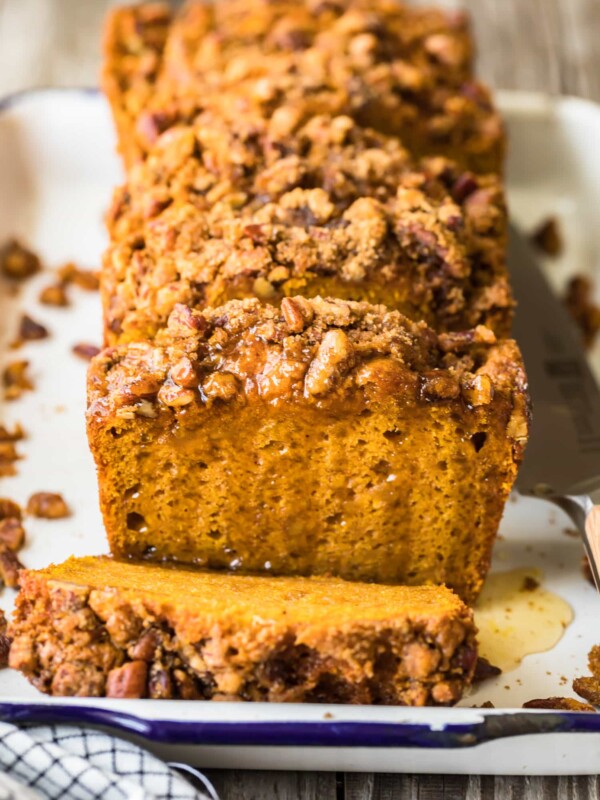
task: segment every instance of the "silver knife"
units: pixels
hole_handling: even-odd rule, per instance
[[[532,427],[524,461],[517,479],[518,493],[549,499],[567,512],[581,534],[598,591],[600,584],[600,390],[589,366],[580,335],[566,309],[549,286],[531,246],[522,233],[512,226],[510,235],[509,260],[513,287],[518,304],[513,333],[523,353],[532,401]]]

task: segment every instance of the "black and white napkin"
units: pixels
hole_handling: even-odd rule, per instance
[[[65,726],[34,726],[20,728],[8,723],[0,722],[0,800],[218,800],[216,792],[206,777],[192,768],[184,767],[190,780],[150,753],[134,744],[94,729]],[[201,787],[196,789],[190,781]]]

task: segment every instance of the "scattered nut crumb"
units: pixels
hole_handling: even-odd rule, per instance
[[[6,276],[14,279],[21,280],[25,279],[38,272],[41,268],[41,263],[39,257],[34,253],[19,243],[16,239],[12,239],[0,249],[0,271]]]
[[[45,305],[60,307],[65,307],[69,305],[69,300],[64,285],[61,283],[56,283],[48,286],[41,290],[39,297],[39,302]]]
[[[579,695],[589,702],[595,705],[600,705],[600,678],[592,676],[588,677],[575,678],[572,684],[573,690]]]
[[[88,361],[101,352],[100,348],[94,345],[87,343],[79,343],[74,345],[72,349],[73,353],[83,359]]]
[[[10,517],[20,520],[22,516],[21,507],[17,503],[10,499],[6,498],[0,498],[0,521]]]
[[[97,271],[81,269],[74,262],[68,262],[61,267],[57,272],[62,283],[67,285],[72,283],[87,291],[95,291],[99,289],[99,274]]]
[[[26,373],[30,362],[24,360],[20,360],[9,363],[3,373],[3,383],[5,391],[5,400],[12,400],[17,399],[22,395],[24,391],[33,390],[34,386],[31,380]]]
[[[520,591],[526,592],[530,592],[534,591],[540,587],[540,583],[533,576],[527,575],[524,579],[523,584]]]
[[[43,325],[35,321],[29,315],[24,314],[21,319],[19,329],[18,337],[20,341],[32,341],[47,338],[49,335],[48,329]]]
[[[0,442],[15,442],[20,440],[25,437],[25,433],[20,423],[16,423],[12,432],[8,430],[6,426],[0,424]]]
[[[593,345],[600,328],[600,308],[594,300],[594,287],[592,282],[588,277],[581,275],[576,275],[569,281],[564,298],[565,305],[582,333],[585,346],[589,348]]]
[[[15,517],[8,517],[0,521],[0,545],[3,545],[16,552],[22,548],[25,542],[25,532],[21,520]]]
[[[471,706],[471,708],[476,709],[494,709],[495,705],[490,701],[486,701],[479,706],[475,705]]]
[[[18,571],[24,568],[14,551],[4,545],[0,545],[0,583],[10,588],[16,588],[18,585]]]
[[[38,518],[57,519],[70,516],[70,511],[61,494],[46,492],[39,492],[32,495],[29,499],[27,505],[27,513]]]
[[[542,222],[534,232],[531,237],[533,243],[545,254],[552,257],[558,257],[564,252],[564,245],[560,225],[558,219],[554,217],[550,217]]]
[[[549,698],[531,700],[523,704],[523,708],[536,709],[559,710],[595,713],[595,708],[592,706],[572,698],[558,697],[551,697]]]
[[[15,463],[20,457],[13,442],[9,441],[0,441],[0,477],[7,477],[17,474]]]
[[[479,683],[490,678],[495,677],[502,674],[502,670],[499,668],[493,665],[486,659],[480,656],[477,660],[473,679],[473,683]]]
[[[564,528],[562,532],[563,532],[563,534],[571,538],[578,538],[581,536],[580,535],[579,531],[573,528]]]

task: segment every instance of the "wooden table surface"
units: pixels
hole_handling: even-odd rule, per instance
[[[479,46],[481,75],[495,86],[581,95],[600,101],[600,0],[466,0],[462,3],[449,0],[438,0],[438,5],[467,7],[473,15]],[[328,773],[288,773],[208,771],[223,800],[464,800],[599,800],[600,782],[597,777],[532,778],[388,775]],[[0,95],[35,86],[62,85],[95,85],[99,59],[99,32],[103,15],[115,0],[0,0]]]

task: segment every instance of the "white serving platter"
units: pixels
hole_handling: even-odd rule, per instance
[[[129,736],[141,737],[160,755],[212,767],[499,774],[583,774],[600,772],[600,715],[522,711],[522,703],[532,698],[571,695],[570,680],[586,672],[587,653],[600,639],[600,599],[580,575],[581,543],[564,531],[573,526],[560,511],[541,501],[514,498],[508,504],[494,558],[494,573],[522,567],[539,569],[543,587],[568,601],[575,617],[558,644],[548,652],[527,656],[518,668],[485,682],[455,709],[428,709],[160,701],[65,700],[44,697],[12,670],[0,671],[0,717],[19,720],[64,720],[108,726]],[[35,568],[76,555],[107,552],[98,508],[93,464],[87,449],[84,427],[85,362],[72,355],[71,347],[79,342],[100,343],[100,313],[98,295],[72,289],[73,304],[64,310],[39,305],[37,295],[52,279],[49,271],[30,280],[16,298],[0,282],[0,365],[14,358],[28,358],[36,390],[0,408],[0,419],[6,423],[21,421],[29,437],[18,446],[23,456],[17,476],[0,480],[0,494],[24,503],[33,491],[60,491],[74,510],[71,518],[57,522],[27,519],[28,543],[21,556],[26,566]],[[0,104],[0,242],[16,235],[42,255],[48,269],[73,259],[81,266],[98,268],[105,240],[101,218],[113,187],[121,178],[108,111],[102,97],[92,90],[48,90],[19,95]],[[527,230],[549,215],[559,216],[567,246],[563,258],[547,263],[548,274],[558,288],[572,272],[599,273],[600,258],[600,107],[577,99],[506,93],[500,98],[512,137],[508,181],[512,215]],[[9,351],[19,316],[24,310],[49,327],[51,338]],[[497,707],[493,711],[470,708],[489,700]],[[13,597],[5,590],[0,606],[8,610]],[[600,375],[600,354],[593,355]]]

